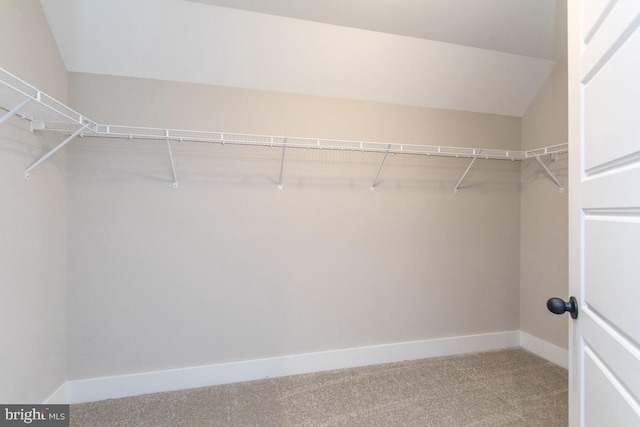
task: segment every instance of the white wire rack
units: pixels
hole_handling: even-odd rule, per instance
[[[526,151],[426,145],[311,138],[248,134],[125,126],[98,124],[49,96],[0,67],[0,106],[7,111],[0,119],[0,124],[15,115],[30,121],[32,131],[49,131],[70,134],[65,140],[37,160],[25,170],[25,177],[29,178],[30,172],[77,136],[85,136],[105,138],[156,140],[166,142],[173,175],[173,186],[177,188],[178,183],[171,146],[172,143],[187,142],[275,147],[282,150],[280,173],[278,188],[282,190],[282,181],[286,149],[303,149],[378,152],[384,155],[369,190],[374,191],[380,173],[389,153],[430,156],[464,158],[472,160],[453,190],[457,193],[460,185],[477,159],[485,159],[519,161],[535,157],[562,192],[564,188],[540,158],[541,156],[562,154],[568,152],[568,144],[562,144]]]
[[[371,152],[420,155],[463,158],[472,158],[476,156],[486,159],[524,160],[526,151],[491,149],[424,145],[330,139],[231,133],[140,127],[109,125],[102,125],[98,124],[82,131],[82,136],[128,139],[167,140],[174,142],[193,142],[241,145],[266,146],[280,148],[287,146],[287,148]],[[78,129],[78,124],[53,122],[34,121],[33,129],[61,132],[72,132]]]
[[[0,120],[1,124],[11,116],[17,115],[26,120],[64,124],[68,125],[71,130],[75,127],[88,125],[94,128],[98,125],[96,124],[70,108],[1,68],[0,69],[0,106],[8,111]]]

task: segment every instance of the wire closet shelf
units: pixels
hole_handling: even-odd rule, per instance
[[[383,157],[375,179],[370,188],[373,192],[379,174],[388,153],[445,157],[466,158],[473,160],[454,189],[455,192],[473,164],[478,159],[504,160],[517,161],[533,158],[537,159],[557,185],[563,190],[562,186],[555,178],[541,160],[540,156],[565,154],[568,150],[568,144],[559,144],[527,151],[486,148],[476,148],[346,140],[249,134],[127,126],[99,124],[89,119],[0,67],[0,107],[7,111],[0,119],[0,124],[15,115],[31,122],[31,131],[49,131],[69,134],[68,138],[35,162],[25,172],[26,179],[32,170],[77,136],[107,138],[153,140],[166,142],[174,176],[174,187],[178,186],[170,143],[188,142],[273,147],[282,149],[282,164],[287,149],[303,149],[356,151],[382,153]],[[282,166],[278,188],[282,188]]]

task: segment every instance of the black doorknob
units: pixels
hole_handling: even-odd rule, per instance
[[[569,302],[566,302],[560,298],[555,297],[551,298],[547,301],[547,308],[553,313],[558,314],[562,314],[565,312],[569,312],[572,318],[575,319],[578,317],[578,306],[576,298],[570,296]]]

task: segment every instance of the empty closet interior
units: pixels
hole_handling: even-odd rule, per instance
[[[18,2],[2,1],[0,96],[1,255],[4,264],[0,277],[8,308],[0,314],[6,338],[2,351],[0,402],[78,402],[267,377],[521,345],[561,365],[567,349],[566,319],[549,315],[544,304],[550,295],[565,294],[567,278],[567,167],[565,17],[562,2],[541,1],[552,16],[548,52],[528,55],[361,28],[225,7],[215,1],[163,0],[155,11],[147,1],[67,3],[31,0]],[[166,37],[193,40],[181,57],[164,58]],[[196,28],[206,22],[211,52],[196,43],[181,18]],[[455,65],[435,66],[436,60],[458,61]],[[308,66],[308,54],[321,58]],[[413,80],[412,66],[424,81]]]

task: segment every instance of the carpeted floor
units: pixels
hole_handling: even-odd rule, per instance
[[[73,405],[70,410],[71,425],[92,427],[109,426],[343,426],[457,426],[495,427],[500,426],[567,426],[567,371],[520,348],[419,360],[256,381]]]

